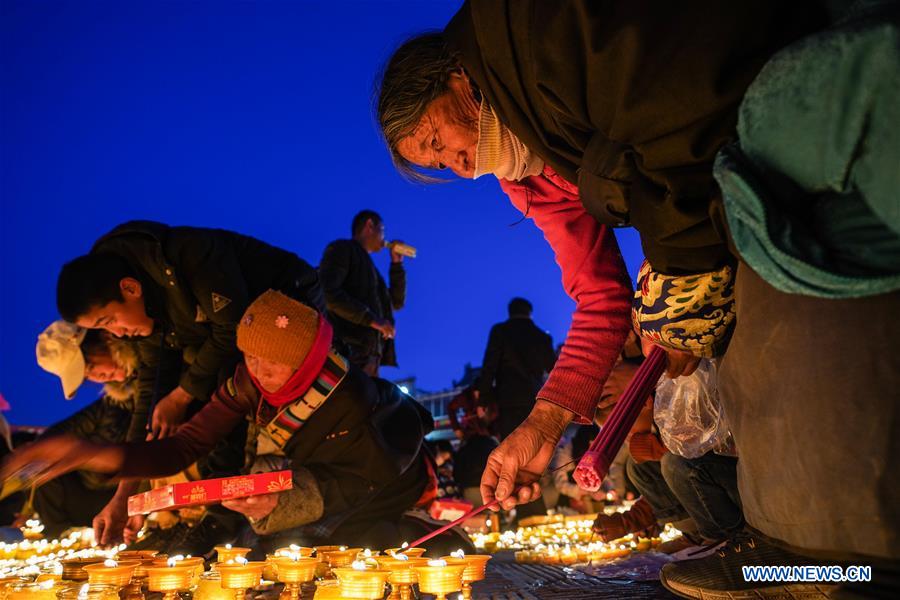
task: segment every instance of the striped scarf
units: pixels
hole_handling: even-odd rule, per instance
[[[348,363],[343,356],[332,350],[328,355],[320,372],[308,390],[298,399],[284,406],[272,420],[260,429],[257,441],[257,456],[272,455],[284,456],[284,448],[295,433],[300,430],[314,413],[330,396],[349,370]]]

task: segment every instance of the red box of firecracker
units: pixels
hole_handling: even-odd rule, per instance
[[[281,471],[214,479],[202,480],[172,484],[128,497],[128,512],[129,516],[165,510],[217,503],[223,500],[280,492],[292,489],[292,473],[289,469]]]
[[[455,520],[463,516],[467,512],[473,508],[472,503],[463,500],[453,499],[445,499],[441,500],[435,500],[429,507],[429,513],[432,518],[440,520],[451,521]]]

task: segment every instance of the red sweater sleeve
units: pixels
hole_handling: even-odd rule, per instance
[[[530,177],[518,182],[500,180],[501,186],[515,206],[540,229],[554,252],[556,261],[562,272],[562,281],[565,291],[577,303],[571,325],[558,359],[538,397],[559,405],[576,413],[582,422],[591,422],[603,386],[620,352],[630,327],[631,283],[613,233],[585,211],[578,197],[577,189],[547,167],[542,175]]]
[[[118,474],[124,478],[153,478],[172,475],[186,468],[198,459],[212,451],[218,441],[222,439],[249,414],[255,409],[253,399],[239,392],[231,395],[226,382],[212,396],[209,402],[187,422],[180,427],[174,436],[160,440],[130,443],[125,445],[125,454],[123,470]]]

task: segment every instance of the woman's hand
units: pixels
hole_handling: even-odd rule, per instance
[[[489,456],[482,478],[480,488],[484,504],[490,504],[498,500],[500,508],[508,511],[518,504],[528,503],[540,496],[539,480],[549,464],[561,435],[574,416],[572,412],[542,399],[538,399],[531,413]]]
[[[229,509],[240,513],[244,515],[253,522],[261,520],[270,514],[276,507],[278,500],[277,494],[266,494],[262,495],[228,500],[222,500],[222,506]]]

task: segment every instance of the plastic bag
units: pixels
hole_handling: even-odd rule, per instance
[[[659,429],[663,443],[673,453],[686,458],[697,458],[711,451],[727,455],[735,455],[733,440],[720,404],[717,391],[717,367],[715,359],[702,359],[693,375],[674,378],[662,377],[657,385],[654,403],[654,421]]]

